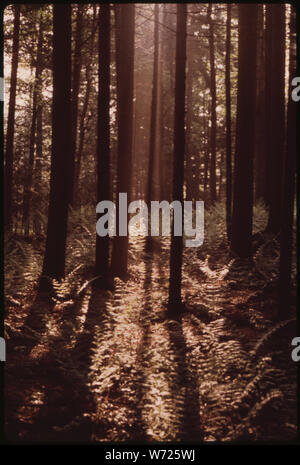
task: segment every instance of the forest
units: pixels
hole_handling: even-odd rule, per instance
[[[4,334],[7,352],[4,372],[5,436],[10,441],[57,441],[175,443],[186,442],[293,441],[297,433],[297,365],[291,355],[296,331],[296,108],[293,80],[297,75],[296,29],[298,17],[294,4],[274,3],[82,3],[78,4],[13,4],[4,8],[4,303]],[[115,216],[115,234],[99,234],[96,225],[111,204],[127,214],[128,204],[137,201],[149,212],[124,227],[124,213]],[[175,204],[193,206],[188,219],[197,226],[197,205],[204,206],[204,237],[199,246],[186,246],[185,213],[177,220]],[[156,234],[143,234],[144,223],[155,224],[150,205],[170,205],[170,227],[164,235],[162,214],[157,218]],[[134,213],[128,206],[128,221]]]

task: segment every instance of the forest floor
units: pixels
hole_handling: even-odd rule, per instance
[[[232,257],[222,237],[202,247],[184,250],[183,280],[182,293],[186,311],[176,319],[169,319],[167,313],[169,250],[168,239],[158,242],[158,251],[151,256],[144,253],[145,240],[138,237],[130,239],[130,278],[125,282],[115,279],[115,291],[102,291],[91,285],[92,271],[78,266],[70,272],[62,283],[56,283],[54,295],[36,295],[33,287],[23,298],[22,303],[15,297],[10,299],[7,306],[6,327],[8,343],[5,377],[6,436],[8,440],[57,441],[163,441],[292,440],[296,433],[296,410],[297,368],[291,357],[291,341],[297,332],[295,318],[276,325],[277,311],[277,294],[274,275],[274,261],[278,254],[273,241],[258,237],[259,244],[253,261],[242,262]]]

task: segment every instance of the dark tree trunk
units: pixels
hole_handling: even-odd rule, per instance
[[[266,130],[265,139],[265,146],[264,144],[266,163],[266,176],[265,181],[264,196],[267,206],[269,207],[270,200],[269,197],[269,188],[268,184],[270,180],[270,178],[267,172],[269,168],[270,148],[269,144],[272,137],[271,113],[272,93],[271,81],[272,79],[272,18],[270,5],[266,5],[265,8],[265,132]]]
[[[12,60],[10,84],[9,104],[8,113],[7,133],[6,138],[5,165],[5,228],[7,231],[11,231],[12,213],[12,195],[13,173],[14,145],[15,108],[16,97],[17,77],[18,64],[19,46],[20,18],[20,5],[14,5],[14,20],[13,41]]]
[[[127,193],[130,202],[131,188],[131,172],[133,129],[133,78],[134,56],[135,4],[121,4],[115,6],[119,16],[117,20],[116,49],[117,79],[117,95],[118,102],[117,106],[118,116],[118,169],[117,192],[117,212],[119,211],[118,198],[118,193]],[[128,234],[125,236],[119,236],[118,219],[117,217],[117,234],[114,240],[112,258],[112,274],[121,278],[127,278],[128,246]]]
[[[186,44],[187,22],[187,4],[177,4],[176,50],[175,98],[174,133],[174,160],[173,183],[173,200],[179,200],[183,206],[184,159],[185,151],[185,85],[186,75],[185,71],[186,61]],[[182,236],[174,236],[174,223],[173,225],[171,244],[170,271],[169,296],[169,313],[175,315],[180,311],[181,305],[181,289],[182,267],[182,258],[183,240]]]
[[[64,4],[54,4],[53,9],[53,97],[52,120],[52,145],[50,191],[47,236],[42,275],[40,282],[40,290],[49,290],[49,278],[59,280],[65,276],[65,261],[67,226],[68,212],[68,186],[67,182],[71,153],[71,6]]]
[[[161,71],[160,80],[160,101],[161,99],[160,108],[159,118],[160,132],[160,147],[159,170],[159,188],[160,200],[166,199],[166,177],[168,176],[168,172],[166,164],[166,155],[165,151],[166,133],[165,127],[167,123],[165,112],[166,96],[165,82],[164,77],[165,73]],[[168,31],[163,27],[160,35],[162,44],[161,47],[161,58],[160,56],[161,63],[167,63],[168,43]],[[163,26],[167,24],[167,5],[163,4],[162,22]]]
[[[23,216],[22,223],[25,236],[29,238],[30,232],[30,215],[32,195],[32,187],[34,164],[35,147],[36,139],[37,115],[41,104],[42,90],[42,76],[43,64],[42,60],[43,42],[43,26],[42,13],[40,10],[39,31],[36,62],[36,64],[32,108],[32,115],[29,145],[29,156],[28,163],[26,167],[26,172],[24,188],[23,211]]]
[[[153,74],[152,90],[151,113],[150,130],[149,161],[148,168],[147,191],[147,199],[146,199],[149,211],[150,213],[151,201],[153,198],[153,187],[155,163],[156,147],[157,127],[158,123],[157,118],[158,94],[158,70],[159,48],[159,5],[155,3],[155,13],[154,18],[155,22],[154,29],[154,51]],[[146,246],[146,250],[149,252],[153,250],[153,241],[150,233],[147,237]],[[150,228],[150,221],[149,226]]]
[[[195,161],[192,157],[191,142],[191,128],[192,124],[193,104],[192,92],[193,86],[193,74],[192,57],[190,58],[187,52],[187,65],[186,88],[186,92],[187,94],[186,99],[187,103],[186,122],[186,145],[185,149],[186,155],[186,200],[193,200],[195,192],[195,181],[194,177]]]
[[[104,3],[100,5],[99,22],[99,51],[98,86],[98,128],[97,151],[97,202],[108,200],[110,199],[110,5]],[[108,277],[109,261],[109,235],[101,237],[97,235],[96,240],[96,265],[95,273],[103,278],[99,283],[105,283]]]
[[[265,75],[266,71],[265,64],[265,40],[264,17],[264,5],[260,4],[258,7],[258,25],[257,32],[258,36],[257,53],[257,98],[256,121],[255,148],[254,171],[254,183],[255,201],[263,200],[266,204],[266,197],[265,199],[266,189],[266,154],[268,150],[266,143],[267,140],[266,135],[266,116],[265,112],[266,108],[266,95],[265,88],[266,84],[269,85],[266,81]],[[269,112],[267,118],[269,121]]]
[[[237,123],[236,136],[236,146],[234,172],[234,200],[233,205],[232,228],[231,248],[239,257],[244,258],[251,256],[252,252],[252,245],[253,195],[253,159],[255,128],[256,90],[256,35],[257,5],[253,4],[239,4],[239,44],[238,67]]]
[[[81,55],[82,41],[83,17],[84,5],[80,3],[77,7],[76,22],[75,42],[74,59],[73,58],[72,95],[72,144],[70,164],[69,177],[69,203],[72,207],[74,204],[74,197],[75,195],[74,190],[75,184],[74,180],[75,174],[75,165],[77,142],[77,134],[78,112],[78,98],[80,87],[80,79],[82,63],[82,53]]]
[[[281,202],[282,168],[285,139],[285,34],[285,4],[271,4],[266,6],[268,21],[271,25],[271,32],[270,45],[268,50],[270,62],[270,70],[271,74],[265,77],[269,82],[271,97],[269,104],[270,113],[265,116],[269,119],[269,125],[267,145],[267,181],[269,212],[269,217],[267,230],[273,234],[278,234],[280,230],[281,216]]]
[[[295,187],[296,163],[296,103],[291,99],[292,87],[290,84],[287,117],[287,144],[284,165],[283,176],[284,186],[283,191],[282,214],[280,237],[280,280],[279,284],[280,296],[280,310],[279,317],[281,320],[289,318],[291,302],[291,271],[293,243],[293,218]],[[291,83],[293,78],[298,75],[296,68],[296,16],[292,6],[290,26],[290,52],[289,75],[289,82]]]
[[[231,80],[230,76],[231,50],[231,4],[227,4],[227,14],[226,37],[226,45],[225,68],[225,76],[226,98],[226,217],[227,235],[229,242],[231,237],[232,193],[232,150],[231,117]]]
[[[212,4],[210,3],[208,7],[209,38],[210,62],[210,80],[211,102],[211,134],[210,143],[211,147],[210,170],[210,189],[211,201],[213,204],[216,200],[216,80],[215,57],[215,52],[214,29],[214,23],[212,17]]]

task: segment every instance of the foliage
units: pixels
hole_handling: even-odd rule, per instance
[[[41,305],[37,305],[34,318],[35,326],[28,322],[19,330],[13,317],[14,311],[9,312],[11,361],[7,368],[10,385],[15,383],[15,371],[19,364],[19,358],[31,346],[23,369],[27,376],[23,377],[20,402],[27,407],[11,416],[9,423],[12,430],[23,431],[26,438],[32,437],[24,413],[33,420],[42,437],[56,439],[88,438],[98,441],[113,441],[144,440],[165,442],[196,438],[204,441],[221,440],[271,440],[293,438],[295,433],[296,367],[286,349],[285,341],[291,340],[295,330],[293,319],[275,326],[268,306],[269,294],[265,292],[266,278],[246,263],[240,263],[231,258],[224,245],[226,238],[213,242],[212,237],[204,247],[211,257],[203,261],[195,249],[186,249],[184,253],[183,276],[183,292],[186,302],[186,312],[177,321],[167,318],[168,268],[169,238],[158,238],[161,244],[160,254],[144,255],[145,239],[140,237],[130,238],[130,279],[126,282],[116,279],[114,292],[93,289],[88,270],[92,258],[87,244],[94,239],[92,223],[93,210],[71,211],[70,234],[71,239],[68,245],[68,271],[65,280],[54,284],[53,308],[45,311]],[[217,205],[206,214],[207,228],[213,230],[210,221],[221,230],[224,217],[222,205]],[[33,393],[31,385],[38,375],[40,385]],[[86,241],[81,244],[75,240],[83,235]],[[257,222],[266,214],[260,209]],[[41,327],[35,325],[38,320],[45,321]],[[13,391],[10,402],[16,402]],[[48,390],[55,392],[53,400]],[[36,396],[44,400],[35,403]],[[34,417],[35,410],[41,413]]]

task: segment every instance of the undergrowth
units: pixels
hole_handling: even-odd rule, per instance
[[[218,203],[205,213],[205,239],[202,248],[184,249],[183,278],[183,293],[187,311],[176,321],[167,316],[169,239],[160,240],[160,252],[151,257],[144,253],[145,239],[140,237],[130,238],[130,278],[126,283],[116,278],[114,291],[95,291],[92,287],[95,238],[95,217],[92,209],[84,208],[70,213],[66,278],[60,282],[54,281],[50,315],[44,305],[36,305],[34,318],[41,321],[40,327],[32,327],[30,321],[30,305],[25,308],[24,301],[32,301],[42,263],[43,243],[28,242],[12,237],[6,240],[6,283],[8,342],[10,356],[7,365],[8,428],[16,436],[31,439],[38,437],[57,440],[87,437],[97,441],[116,441],[141,440],[165,442],[196,439],[201,441],[262,440],[291,440],[296,434],[296,367],[290,357],[290,342],[296,331],[294,318],[276,325],[276,292],[265,292],[278,277],[278,242],[276,238],[264,237],[256,250],[253,262],[240,262],[230,253],[225,233],[225,206]],[[266,226],[266,211],[261,203],[254,209],[254,233],[258,234]]]

